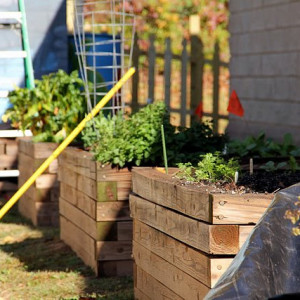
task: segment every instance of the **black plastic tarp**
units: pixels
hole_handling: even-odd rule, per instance
[[[299,201],[300,191],[300,184],[297,184],[281,191],[276,194],[272,203],[256,226],[228,269],[205,298],[205,300],[216,299],[244,299],[266,299],[280,295],[300,292],[300,236],[295,236],[292,232],[293,225],[291,221],[285,218],[285,214],[288,209],[294,211],[300,208],[296,206],[296,202]],[[295,299],[300,299],[300,294],[298,296],[294,295]]]

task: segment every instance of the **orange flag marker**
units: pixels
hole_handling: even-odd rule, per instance
[[[244,110],[242,106],[238,96],[235,90],[233,90],[229,100],[229,102],[227,110],[228,112],[236,115],[242,117],[244,116]]]
[[[195,110],[194,114],[200,117],[200,119],[202,118],[203,114],[203,103],[201,100],[200,102],[196,109]]]

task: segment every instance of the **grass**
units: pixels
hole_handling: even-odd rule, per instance
[[[0,221],[0,300],[13,299],[28,299],[32,300],[39,299],[83,299],[107,299],[122,300],[133,299],[133,282],[131,277],[117,278],[97,278],[89,267],[85,266],[76,256],[69,247],[64,244],[59,238],[59,230],[51,228],[35,228],[18,214],[16,206]],[[0,207],[5,203],[4,199],[0,198]]]

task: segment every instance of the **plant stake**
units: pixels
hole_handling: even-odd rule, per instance
[[[163,151],[164,161],[165,171],[167,175],[168,173],[168,162],[167,160],[166,145],[164,131],[164,127],[165,126],[161,125],[161,133],[162,139]]]

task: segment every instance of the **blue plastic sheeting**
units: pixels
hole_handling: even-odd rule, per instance
[[[293,225],[290,220],[284,218],[286,210],[300,210],[295,204],[299,200],[300,192],[300,184],[297,184],[281,191],[277,193],[272,203],[260,221],[256,226],[228,269],[219,280],[215,286],[208,294],[205,298],[205,300],[217,299],[230,300],[266,299],[284,294],[300,293],[300,236],[296,236],[292,234]],[[294,295],[294,299],[300,299],[300,295]]]

